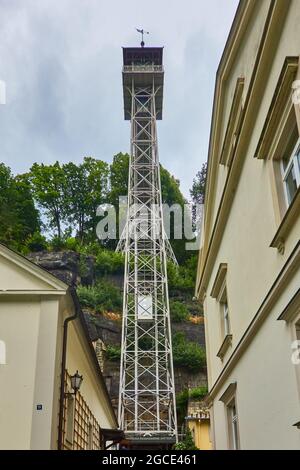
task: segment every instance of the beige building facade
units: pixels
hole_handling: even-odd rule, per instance
[[[214,449],[300,449],[300,439],[300,250],[300,69],[299,65],[300,45],[300,0],[242,0],[239,5],[217,73],[210,140],[203,227],[198,269],[196,294],[204,309],[209,390],[208,401],[210,407],[211,437]]]
[[[97,360],[76,295],[68,286],[41,268],[0,244],[0,449],[8,449],[99,449],[104,447],[104,430],[118,429],[117,422]],[[71,385],[71,378],[77,371],[83,378],[80,390],[74,395]]]

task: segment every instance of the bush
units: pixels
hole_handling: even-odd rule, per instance
[[[189,266],[180,266],[176,267],[173,263],[169,262],[167,267],[168,269],[168,280],[169,288],[171,293],[180,292],[187,293],[193,295],[194,290],[195,286],[194,274]]]
[[[70,237],[66,239],[64,243],[64,247],[68,250],[75,251],[77,252],[80,251],[80,244],[79,240],[74,237]]]
[[[199,450],[195,445],[190,429],[188,428],[186,432],[186,434],[184,440],[175,444],[173,447],[176,450]]]
[[[175,366],[184,367],[188,369],[193,372],[195,372],[205,365],[205,350],[196,343],[187,341],[183,332],[178,332],[173,335],[172,341],[173,345],[173,361]]]
[[[87,307],[91,308],[96,311],[102,313],[105,311],[121,312],[122,306],[122,298],[120,290],[107,281],[100,281],[97,285],[92,287],[78,286],[77,290],[77,294],[79,298],[80,302],[83,307]]]
[[[57,236],[54,236],[51,240],[49,244],[49,246],[51,250],[57,252],[55,251],[60,251],[64,249],[65,249],[65,240]]]
[[[26,242],[26,246],[28,249],[28,251],[35,252],[44,251],[42,250],[47,250],[47,242],[45,237],[40,234],[42,233],[36,232],[35,232],[27,238]]]
[[[189,397],[195,400],[200,400],[204,398],[207,395],[208,391],[207,387],[205,386],[201,387],[197,387],[189,390]]]
[[[120,361],[121,355],[121,348],[120,346],[108,345],[106,349],[106,355],[108,360],[113,361]]]
[[[176,301],[171,301],[170,304],[170,308],[171,320],[176,323],[179,323],[187,320],[189,316],[189,312],[187,308],[182,302]]]
[[[122,274],[124,271],[124,256],[120,253],[115,252],[104,249],[97,254],[95,267],[97,275],[118,274]]]

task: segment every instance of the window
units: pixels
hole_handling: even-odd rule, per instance
[[[218,357],[223,361],[225,355],[232,343],[232,337],[230,323],[229,309],[228,304],[227,295],[227,291],[225,281],[220,293],[220,297],[219,297],[221,317],[220,319],[221,327],[221,335],[222,343],[220,348],[217,354]]]
[[[237,407],[236,400],[237,388],[237,384],[238,383],[234,382],[229,384],[219,399],[224,404],[225,416],[226,421],[227,419],[228,439],[228,448],[234,450],[240,449],[240,444],[239,427]]]
[[[223,319],[224,331],[224,335],[226,336],[230,334],[230,329],[229,316],[229,312],[227,300],[223,303]]]
[[[291,139],[291,143],[294,144],[296,139],[296,144],[292,151],[288,153],[286,152],[282,159],[281,166],[284,188],[285,195],[287,206],[290,205],[300,185],[300,139],[298,139],[298,132],[296,132],[296,135],[294,134]]]
[[[227,296],[227,292],[226,285],[225,282],[221,291],[219,301],[220,299],[221,315],[221,329],[223,340],[226,336],[230,335],[230,325],[229,310]]]
[[[231,402],[228,404],[227,408],[228,418],[229,440],[230,449],[237,450],[240,448],[239,441],[238,418],[236,405],[236,401],[234,397]]]
[[[211,292],[211,296],[216,299],[218,303],[220,319],[220,325],[221,337],[222,343],[218,352],[217,351],[217,356],[223,361],[225,355],[231,345],[232,341],[231,327],[230,322],[230,312],[228,303],[227,292],[227,286],[226,282],[227,276],[227,264],[222,262],[219,266],[213,285]]]

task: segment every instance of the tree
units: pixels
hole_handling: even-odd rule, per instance
[[[0,240],[12,248],[21,249],[25,244],[27,238],[35,232],[39,232],[40,228],[40,222],[38,212],[35,207],[28,182],[19,177],[13,177],[10,169],[2,163],[0,165]]]
[[[119,234],[120,226],[120,217],[126,217],[125,206],[124,207],[122,213],[120,213],[119,201],[119,197],[125,197],[124,203],[127,205],[128,183],[129,169],[129,155],[126,153],[117,153],[113,158],[113,162],[110,166],[110,190],[108,196],[108,203],[114,206],[116,213],[117,220],[116,221],[116,226],[117,234]],[[114,250],[116,246],[116,240],[107,240],[106,246]]]
[[[180,186],[179,180],[175,179],[173,175],[170,174],[168,170],[166,170],[161,164],[160,166],[161,189],[162,191],[162,202],[171,206],[174,204],[179,204],[182,208],[186,202],[186,201],[180,190]]]
[[[100,160],[97,160],[90,157],[86,157],[81,165],[76,165],[71,162],[62,166],[65,176],[66,183],[65,196],[67,203],[66,212],[66,216],[69,222],[77,226],[77,236],[82,241],[88,237],[89,233],[93,232],[96,226],[96,215],[97,207],[106,201],[108,188],[108,164]]]
[[[54,165],[47,165],[35,163],[31,168],[27,176],[31,185],[33,196],[39,207],[43,209],[48,222],[49,228],[54,228],[57,232],[58,239],[61,239],[62,235],[62,226],[65,221],[66,223],[67,206],[68,202],[65,196],[66,194],[66,180],[64,170],[57,161]]]
[[[197,205],[204,205],[205,195],[205,189],[207,174],[207,163],[203,163],[200,171],[196,173],[196,177],[193,180],[193,184],[190,193],[192,201],[192,218],[195,229],[198,221],[197,218]]]
[[[127,196],[128,190],[129,161],[129,155],[126,153],[117,153],[113,158],[113,162],[110,166],[110,190],[108,198],[110,204],[114,205],[117,210],[119,201],[119,196]]]

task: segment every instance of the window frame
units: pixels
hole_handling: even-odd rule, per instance
[[[231,331],[230,330],[230,326],[229,309],[227,299],[226,300],[223,304],[223,316],[224,332],[224,336],[230,335]]]
[[[231,335],[230,308],[229,310],[228,297],[227,290],[226,279],[225,279],[222,286],[220,290],[220,293],[218,299],[217,299],[220,305],[221,313],[221,330],[222,342],[227,336]],[[227,306],[227,309],[224,307]]]
[[[227,417],[228,421],[229,441],[229,446],[231,450],[240,450],[239,422],[236,401],[236,396],[234,395],[230,402],[227,405]],[[235,413],[233,413],[233,410],[235,410]]]
[[[293,150],[287,163],[286,168],[284,168],[284,161],[285,160],[281,159],[281,168],[283,185],[285,197],[286,205],[286,209],[291,205],[299,187],[300,187],[300,161],[299,157],[300,149],[300,136],[299,136],[296,144]],[[296,186],[297,184],[296,191],[291,198],[288,191],[287,179],[293,167],[296,180]]]

